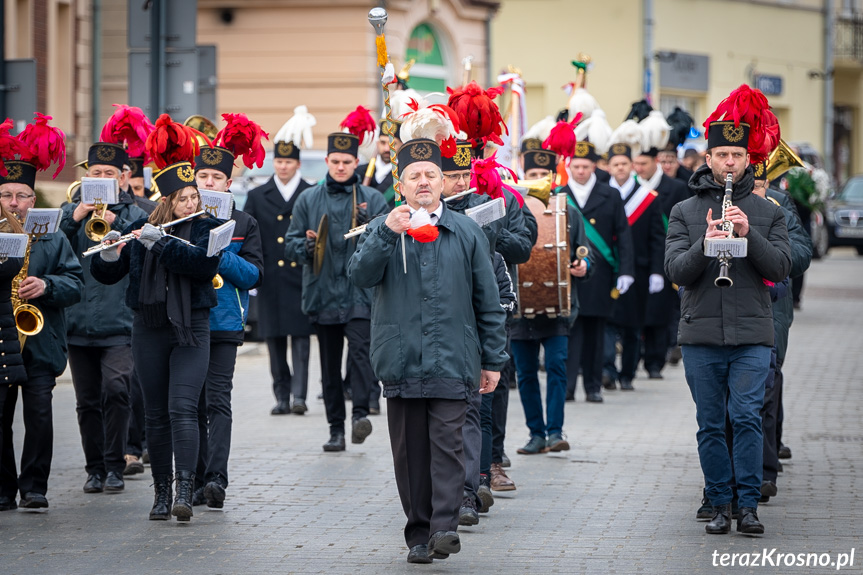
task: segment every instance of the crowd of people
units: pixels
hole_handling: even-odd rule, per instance
[[[516,452],[524,457],[570,450],[564,419],[564,402],[575,400],[579,375],[588,403],[602,404],[604,392],[635,392],[639,364],[652,380],[681,357],[697,412],[698,447],[705,483],[699,518],[708,518],[707,533],[728,533],[734,516],[742,533],[763,534],[757,503],[776,495],[781,443],[782,368],[792,316],[789,278],[803,274],[811,257],[811,244],[787,195],[768,184],[769,153],[779,144],[779,127],[762,94],[741,85],[706,120],[707,154],[682,149],[694,120],[680,109],[667,117],[641,100],[615,129],[581,85],[558,118],[545,118],[521,135],[520,152],[511,168],[496,161],[503,121],[493,100],[499,92],[470,83],[452,90],[446,104],[431,104],[405,85],[396,90],[390,115],[379,121],[359,106],[327,137],[327,177],[316,184],[302,179],[302,159],[313,117],[301,106],[273,139],[273,177],[249,193],[244,211],[229,208],[234,162],[262,165],[267,134],[243,114],[225,114],[223,129],[208,135],[163,115],[153,124],[137,109],[120,105],[83,163],[86,177],[116,180],[117,201],[107,206],[85,202],[80,190],[63,206],[57,231],[38,234],[24,227],[35,204],[35,174],[64,162],[63,136],[41,116],[17,137],[0,131],[2,232],[28,234],[27,254],[0,262],[0,329],[2,354],[0,510],[46,508],[52,453],[52,389],[69,361],[85,463],[83,492],[122,491],[126,475],[143,472],[148,461],[155,485],[150,519],[189,521],[196,505],[223,508],[228,493],[234,369],[248,311],[250,290],[257,289],[261,334],[268,350],[276,416],[308,412],[310,336],[317,336],[323,403],[329,427],[323,452],[345,452],[350,400],[350,444],[361,444],[373,434],[372,416],[385,411],[410,563],[429,563],[461,551],[458,525],[476,525],[494,503],[493,491],[516,491],[504,445],[510,388],[517,388],[529,438]],[[41,331],[18,337],[16,314],[28,302],[45,318]],[[22,398],[25,434],[19,472],[10,434],[19,391]],[[227,213],[209,205],[220,192],[229,199]],[[213,249],[225,222],[231,223],[230,240]],[[155,166],[152,182],[143,181],[147,162]],[[106,234],[93,233],[95,220],[104,220]],[[490,109],[491,121],[474,121]]]

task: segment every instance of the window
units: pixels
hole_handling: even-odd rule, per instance
[[[423,23],[414,28],[409,39],[405,60],[415,59],[416,63],[411,69],[411,78],[408,83],[409,87],[422,92],[445,92],[447,81],[447,68],[439,39],[430,24]]]

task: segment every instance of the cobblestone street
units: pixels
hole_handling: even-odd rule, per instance
[[[513,463],[509,473],[518,490],[500,495],[477,527],[461,528],[463,552],[431,565],[408,565],[402,532],[404,520],[394,481],[385,414],[371,418],[375,431],[363,445],[350,445],[344,454],[324,454],[320,446],[328,439],[323,403],[315,398],[320,390],[318,356],[312,351],[308,415],[269,416],[273,402],[265,347],[247,344],[238,360],[234,393],[234,431],[228,497],[222,512],[197,507],[191,523],[147,521],[153,495],[149,473],[128,478],[122,494],[83,494],[85,475],[72,386],[66,374],[54,392],[55,452],[49,491],[50,510],[44,513],[0,512],[0,562],[3,574],[110,574],[179,573],[188,574],[317,573],[647,573],[684,574],[717,572],[712,555],[777,549],[778,553],[854,553],[855,565],[842,571],[863,573],[863,542],[858,522],[863,515],[863,405],[861,331],[863,324],[863,260],[851,250],[834,249],[826,259],[814,262],[806,278],[802,308],[795,318],[785,370],[785,442],[794,452],[779,478],[779,495],[758,509],[767,533],[759,538],[707,535],[694,515],[701,501],[702,477],[696,452],[694,407],[680,365],[667,367],[663,381],[649,381],[641,371],[634,393],[606,392],[604,405],[585,404],[581,389],[575,403],[567,403],[565,429],[573,449],[560,455],[516,455],[528,436],[517,391],[511,391],[506,450]],[[771,573],[835,573],[836,567],[780,567],[767,567]],[[18,454],[23,433],[19,417],[14,430]],[[765,571],[747,567],[738,572]]]

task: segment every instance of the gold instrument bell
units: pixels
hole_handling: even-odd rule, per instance
[[[213,288],[217,290],[222,288],[224,285],[224,281],[222,277],[218,274],[217,274],[213,277],[212,284],[213,284]]]
[[[780,139],[778,146],[769,154],[766,172],[766,178],[770,181],[774,181],[791,169],[797,167],[805,167],[804,163],[799,157],[784,140]]]
[[[85,225],[85,233],[90,240],[96,242],[101,242],[105,235],[111,231],[110,225],[104,217],[108,207],[106,204],[98,203],[95,206],[96,210]]]
[[[192,115],[186,119],[183,123],[184,126],[190,127],[204,134],[212,142],[218,133],[218,129],[215,123],[202,115]],[[195,135],[200,146],[206,146],[209,144],[199,136]]]
[[[513,180],[505,180],[501,183],[514,187],[527,189],[529,195],[541,200],[544,204],[548,205],[549,200],[552,190],[556,187],[555,182],[557,174],[553,171],[545,177],[533,180],[520,180],[516,182]]]

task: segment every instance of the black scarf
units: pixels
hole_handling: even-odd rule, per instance
[[[191,280],[188,276],[169,272],[159,261],[159,256],[148,249],[144,259],[139,297],[142,318],[145,326],[155,328],[164,326],[170,322],[178,341],[180,347],[199,347],[200,343],[193,333],[191,325]],[[190,239],[192,222],[186,221],[174,227],[172,234],[184,239]]]
[[[338,182],[332,178],[332,176],[328,173],[325,180],[327,188],[332,192],[341,192],[348,193],[353,191],[353,186],[359,182],[359,178],[356,173],[344,182]]]

